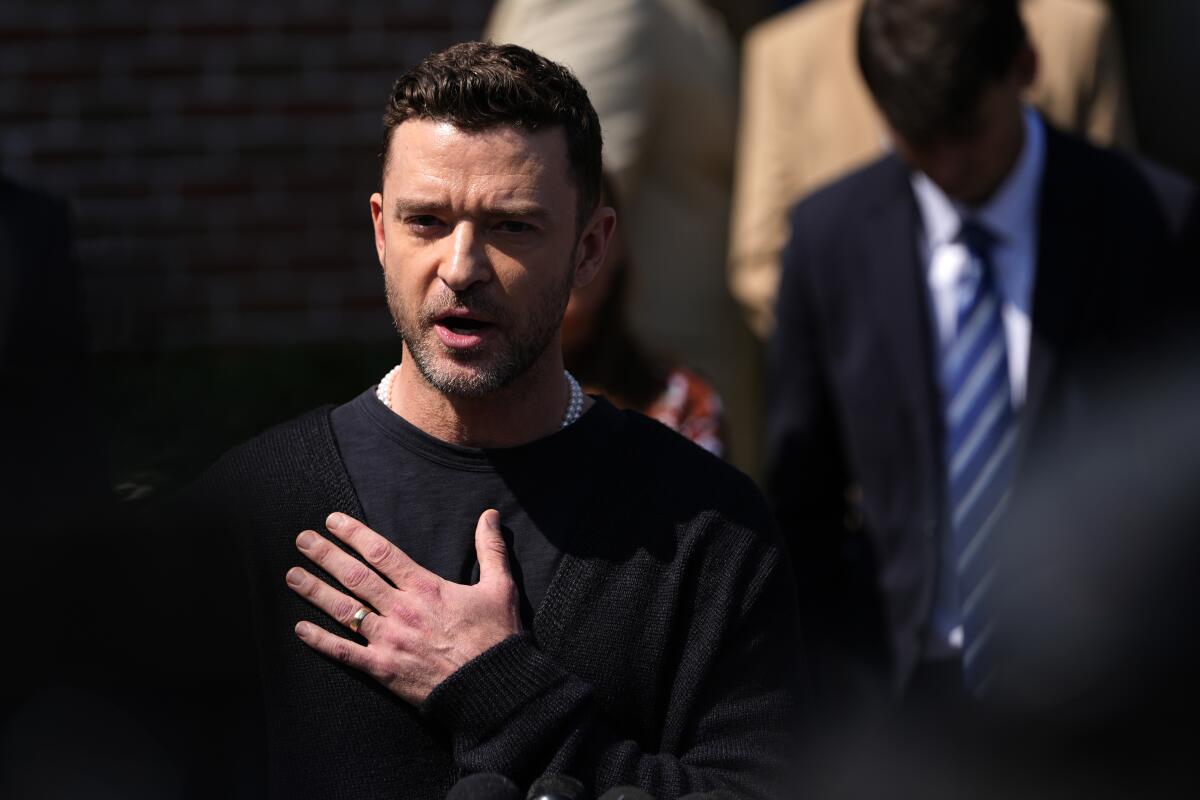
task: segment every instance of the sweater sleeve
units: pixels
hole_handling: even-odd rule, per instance
[[[794,588],[786,565],[775,550],[743,576],[743,610],[720,640],[686,644],[677,667],[685,683],[699,682],[687,701],[674,701],[667,714],[682,717],[682,745],[669,752],[652,752],[626,734],[601,708],[592,685],[563,668],[527,635],[513,636],[475,658],[433,691],[422,706],[421,713],[450,732],[455,760],[463,772],[500,772],[524,781],[546,773],[566,774],[581,780],[597,795],[615,785],[635,785],[662,799],[724,787],[744,796],[768,796],[788,740],[785,729],[794,716],[796,674],[791,657],[797,645],[792,609]],[[702,650],[716,649],[703,675],[687,675]]]

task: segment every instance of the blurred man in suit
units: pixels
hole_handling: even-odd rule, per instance
[[[958,691],[986,694],[995,663],[990,614],[994,534],[1028,456],[1091,424],[1094,398],[1102,395],[1108,360],[1163,340],[1187,296],[1182,287],[1183,236],[1195,242],[1195,193],[1190,185],[1058,131],[1023,102],[1039,64],[1014,0],[866,0],[858,31],[859,62],[896,151],[810,197],[794,208],[769,362],[768,486],[798,570],[805,619],[823,653],[822,686],[831,697]]]

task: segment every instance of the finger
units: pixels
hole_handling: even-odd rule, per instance
[[[374,571],[357,559],[343,551],[325,538],[313,531],[304,531],[297,538],[296,543],[299,550],[314,563],[320,566],[353,594],[377,608],[385,608],[388,604],[388,597],[394,590]]]
[[[502,580],[511,581],[506,545],[501,532],[499,513],[493,509],[487,509],[479,518],[475,534],[475,545],[477,557],[480,567],[480,583]]]
[[[361,671],[374,675],[375,671],[372,656],[368,648],[333,634],[310,622],[302,621],[295,626],[295,633],[306,645],[336,661],[346,664]]]
[[[357,611],[367,607],[359,600],[335,589],[302,568],[294,567],[286,573],[285,580],[291,589],[344,626],[353,630],[353,618]],[[371,640],[372,630],[381,617],[372,610],[359,624],[358,631],[364,638]]]
[[[333,534],[361,555],[372,566],[400,588],[417,578],[426,579],[435,576],[416,563],[399,548],[363,523],[345,514],[335,512],[327,518],[326,525]]]

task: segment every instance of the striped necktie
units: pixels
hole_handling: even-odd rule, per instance
[[[966,688],[980,696],[993,676],[993,624],[988,601],[995,572],[991,536],[1007,503],[1013,475],[1017,429],[1011,394],[1001,297],[996,289],[991,253],[995,240],[991,233],[974,221],[964,221],[958,238],[969,250],[970,261],[957,286],[956,333],[941,353],[941,382],[945,431],[945,465],[957,583],[963,627],[963,665]]]

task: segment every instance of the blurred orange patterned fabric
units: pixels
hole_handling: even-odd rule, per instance
[[[681,366],[672,370],[668,376],[666,389],[644,412],[649,416],[676,430],[690,440],[717,456],[725,457],[727,446],[724,426],[722,401],[713,386],[694,372]]]

